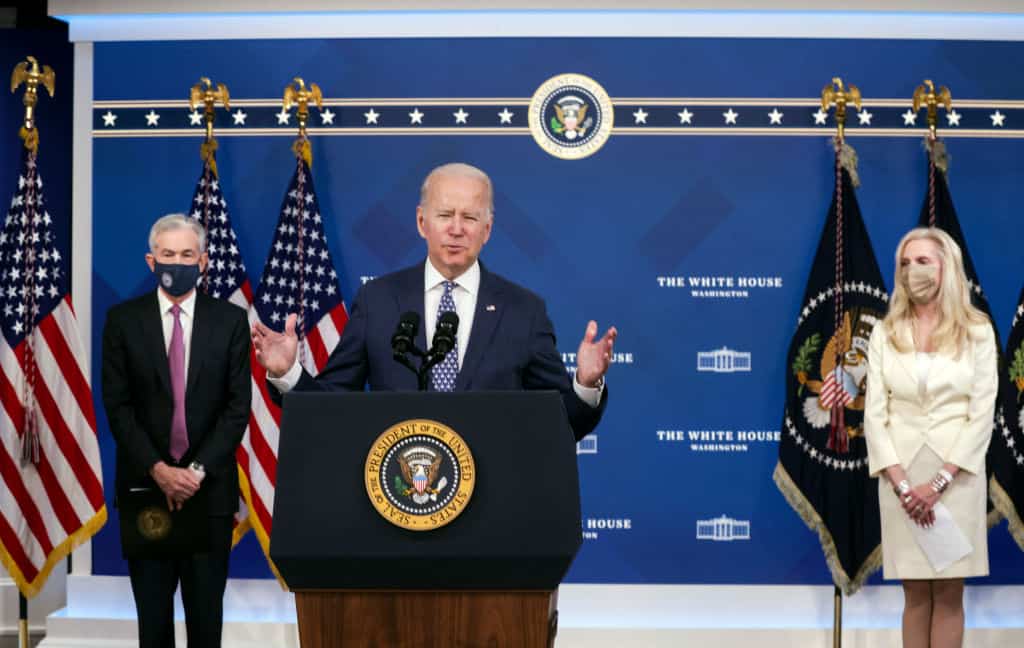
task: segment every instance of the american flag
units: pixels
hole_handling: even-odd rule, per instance
[[[340,339],[348,317],[339,287],[338,278],[326,241],[322,218],[309,167],[298,157],[297,166],[284,198],[273,242],[254,301],[256,316],[271,329],[282,330],[289,313],[297,313],[299,317],[296,329],[300,336],[299,357],[305,370],[315,377]],[[272,524],[280,418],[280,411],[268,397],[264,370],[253,358],[254,400],[248,435],[242,449],[249,460],[242,466],[247,482],[252,523],[269,561],[269,540]]]
[[[254,316],[251,309],[252,301],[252,290],[238,246],[236,234],[230,219],[227,203],[221,190],[219,181],[209,162],[205,162],[192,198],[190,216],[202,223],[207,232],[207,249],[209,260],[206,273],[200,278],[199,289],[215,298],[225,299],[249,311],[250,324]],[[241,495],[233,533],[233,544],[237,544],[251,527],[245,495],[246,485],[240,475]],[[236,453],[239,467],[244,469],[248,462],[248,458],[241,446]],[[253,408],[257,407],[255,400],[262,397],[255,388],[253,394],[254,403]]]
[[[0,237],[0,440],[0,559],[24,596],[30,598],[41,590],[51,570],[76,547],[98,531],[106,521],[100,457],[88,371],[70,298],[67,254],[57,248],[52,219],[44,205],[42,181],[33,152],[25,151],[22,170]]]

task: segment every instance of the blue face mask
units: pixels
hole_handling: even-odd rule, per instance
[[[200,269],[198,264],[165,264],[158,262],[154,262],[154,273],[158,278],[160,286],[171,296],[179,297],[186,294],[195,287],[200,275]]]

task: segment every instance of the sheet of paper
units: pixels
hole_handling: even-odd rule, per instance
[[[936,572],[940,573],[951,565],[972,552],[973,547],[954,520],[948,508],[940,502],[933,507],[935,515],[935,521],[933,526],[929,528],[923,528],[908,517],[904,518],[916,540]]]

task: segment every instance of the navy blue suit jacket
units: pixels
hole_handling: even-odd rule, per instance
[[[486,270],[481,263],[480,286],[472,328],[463,363],[457,378],[455,390],[518,390],[529,389],[556,390],[560,392],[575,436],[578,440],[592,431],[599,421],[607,402],[608,392],[604,391],[599,407],[591,407],[576,395],[556,346],[555,334],[543,300],[528,290]],[[401,314],[414,310],[424,322],[424,262],[415,266],[376,278],[363,286],[355,298],[341,340],[316,379],[304,371],[295,389],[361,391],[367,386],[374,391],[416,391],[417,385],[415,374],[394,360],[390,340]],[[418,330],[417,347],[427,349],[423,326]],[[270,391],[276,400],[280,396],[271,384]]]

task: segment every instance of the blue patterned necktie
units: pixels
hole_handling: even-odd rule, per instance
[[[443,361],[432,368],[432,386],[435,391],[444,392],[450,392],[454,391],[456,377],[459,369],[458,362],[458,341],[456,337],[454,346],[446,355]],[[446,312],[455,312],[455,306],[452,293],[456,285],[453,281],[444,281],[444,292],[439,303],[436,322],[440,320],[441,315]]]

